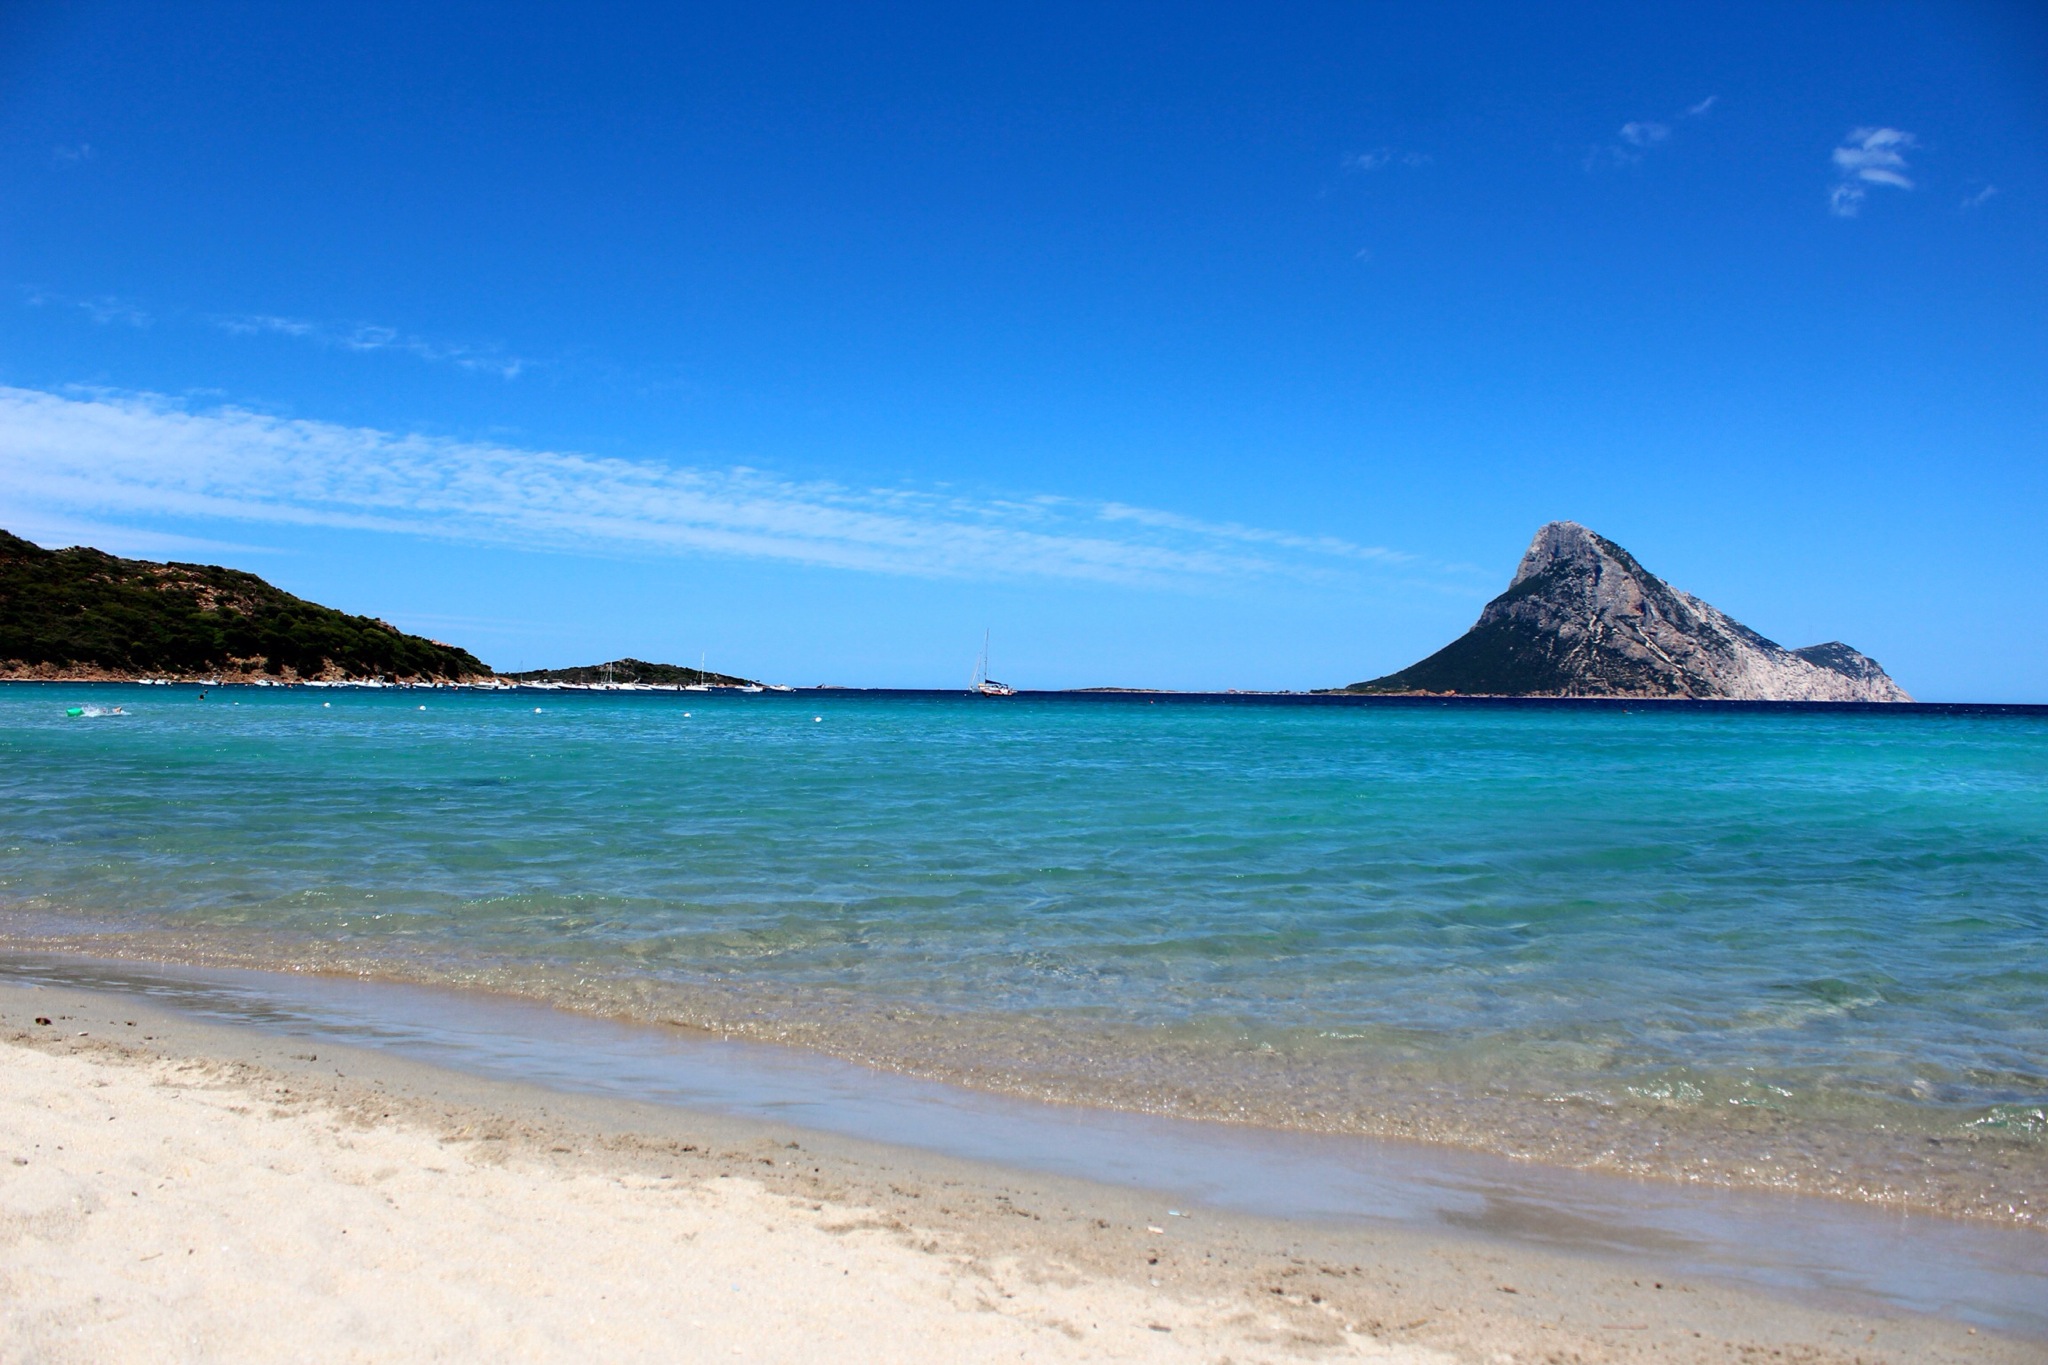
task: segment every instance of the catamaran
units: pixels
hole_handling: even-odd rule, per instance
[[[984,646],[977,663],[970,686],[971,694],[985,696],[1013,696],[1017,694],[1017,689],[988,677],[988,633],[985,629]]]

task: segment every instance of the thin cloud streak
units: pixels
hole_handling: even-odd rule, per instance
[[[359,353],[393,351],[435,363],[449,363],[470,371],[495,374],[508,380],[518,377],[529,362],[484,347],[432,342],[375,324],[358,324],[340,327],[297,318],[260,314],[220,316],[212,320],[218,329],[237,335],[280,335]]]
[[[379,532],[498,547],[625,555],[713,555],[916,577],[991,580],[1030,577],[1182,589],[1258,580],[1347,581],[1369,568],[1442,578],[1408,554],[1327,537],[1197,520],[1170,512],[1050,496],[1003,500],[912,489],[861,489],[828,482],[797,482],[748,468],[691,468],[286,419],[232,407],[198,412],[154,395],[105,394],[77,397],[0,386],[0,503],[7,518],[168,518]]]
[[[30,288],[23,291],[24,302],[30,307],[57,307],[74,309],[84,313],[94,324],[103,325],[119,324],[139,329],[150,326],[153,320],[149,313],[133,304],[114,295],[101,295],[83,298],[73,297],[42,289]]]
[[[1345,154],[1342,163],[1345,169],[1353,172],[1368,173],[1395,164],[1411,167],[1418,167],[1430,164],[1433,159],[1429,154],[1412,151],[1400,151],[1387,147],[1379,147],[1364,151]]]
[[[1266,545],[1341,558],[1392,564],[1415,563],[1418,556],[1377,546],[1361,546],[1332,537],[1315,537],[1251,527],[1236,523],[1214,523],[1169,512],[1111,503],[1100,505],[1097,515],[1104,521],[1122,521],[1150,527],[1168,529],[1214,539]]]

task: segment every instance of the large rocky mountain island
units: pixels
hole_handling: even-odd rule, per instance
[[[1539,529],[1507,590],[1485,606],[1476,624],[1461,638],[1405,670],[1343,689],[1350,693],[1886,702],[1912,701],[1875,660],[1839,641],[1788,650],[1648,572],[1623,548],[1576,523],[1561,520]]]
[[[0,679],[124,680],[145,677],[191,680],[258,681],[377,679],[398,682],[469,681],[491,677],[490,669],[467,651],[400,631],[381,620],[348,614],[296,597],[249,573],[221,567],[124,559],[83,547],[51,551],[0,530]]]

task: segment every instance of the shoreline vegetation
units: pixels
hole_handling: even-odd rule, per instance
[[[52,552],[0,530],[0,675],[21,680],[110,681],[155,678],[195,681],[281,682],[363,680],[462,682],[486,679],[492,671],[467,650],[400,631],[383,620],[344,613],[281,591],[254,574],[213,566],[125,559],[81,546]]]
[[[1,1218],[18,1229],[5,1280],[16,1307],[0,1326],[0,1351],[25,1358],[154,1359],[171,1340],[212,1358],[274,1357],[277,1321],[295,1321],[332,1356],[586,1352],[638,1358],[710,1358],[740,1350],[783,1360],[1370,1360],[1409,1365],[1525,1359],[1633,1361],[2010,1362],[2038,1359],[2038,1344],[1916,1313],[1814,1304],[1656,1265],[1457,1232],[1311,1224],[1165,1207],[1163,1196],[909,1151],[778,1123],[567,1094],[449,1072],[380,1053],[189,1019],[129,995],[0,983],[0,1035],[10,1083],[0,1092]]]

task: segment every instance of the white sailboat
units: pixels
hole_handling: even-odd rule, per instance
[[[984,646],[979,657],[970,686],[971,694],[983,696],[1013,696],[1017,694],[1017,689],[988,677],[988,656],[989,632],[985,630]]]
[[[681,690],[693,692],[708,692],[714,689],[705,681],[706,673],[705,666],[709,651],[701,651],[699,668],[696,673],[697,680],[693,683],[684,685]]]

